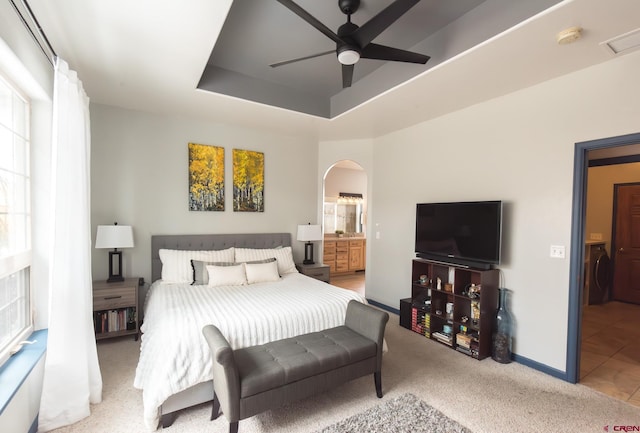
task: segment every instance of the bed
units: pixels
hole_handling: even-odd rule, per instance
[[[204,325],[215,324],[225,335],[234,349],[251,346],[329,328],[343,324],[348,302],[353,299],[366,304],[366,299],[355,292],[335,287],[297,272],[291,253],[291,235],[287,233],[208,235],[172,235],[152,236],[152,284],[145,301],[141,351],[133,386],[142,390],[145,424],[149,430],[156,430],[160,422],[165,427],[171,424],[179,410],[211,400],[213,396],[211,355],[201,332]],[[239,283],[240,267],[244,273],[244,284]],[[186,260],[190,269],[185,269]]]

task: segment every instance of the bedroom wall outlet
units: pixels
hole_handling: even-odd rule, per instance
[[[557,258],[564,259],[565,257],[565,246],[553,245],[551,245],[550,250],[550,257],[553,258]]]

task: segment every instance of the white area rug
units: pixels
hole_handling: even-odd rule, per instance
[[[407,393],[341,421],[320,431],[319,433],[336,433],[359,432],[379,433],[396,432],[431,433],[472,433],[471,431],[427,404],[412,394]]]

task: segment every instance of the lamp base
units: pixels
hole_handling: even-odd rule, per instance
[[[303,264],[308,265],[316,264],[315,263],[313,259],[313,243],[309,242],[305,242],[305,258],[303,262]]]
[[[124,277],[122,275],[122,252],[115,249],[109,252],[109,278],[107,279],[107,283],[122,282],[124,281]],[[114,273],[114,263],[117,267],[116,273]],[[117,260],[117,263],[114,262]]]

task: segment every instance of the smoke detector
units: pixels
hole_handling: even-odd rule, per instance
[[[574,26],[561,31],[557,35],[557,43],[561,45],[565,45],[576,41],[581,38],[582,28],[577,26]]]

